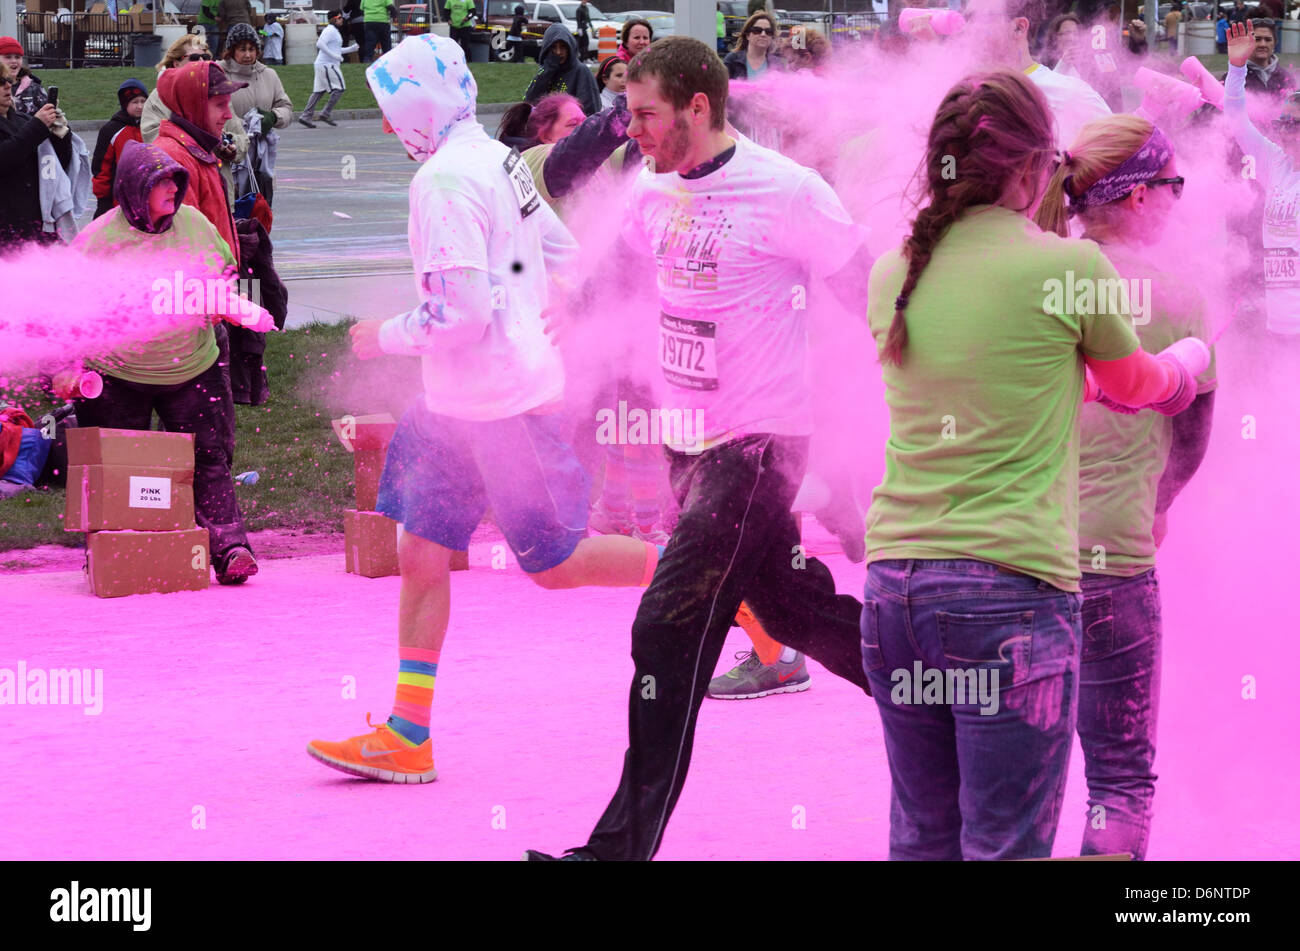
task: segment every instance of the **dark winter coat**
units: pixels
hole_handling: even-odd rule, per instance
[[[27,241],[53,242],[58,236],[44,233],[40,197],[40,163],[37,149],[48,138],[60,162],[66,170],[72,158],[71,135],[61,137],[53,136],[45,123],[11,109],[7,115],[0,117],[0,253]]]
[[[576,97],[587,115],[594,115],[602,109],[599,89],[592,71],[579,61],[577,43],[572,33],[560,23],[551,24],[544,35],[539,52],[539,69],[524,95],[524,101],[534,103],[550,93],[564,92]],[[568,49],[568,59],[563,65],[557,66],[549,61],[550,50],[558,43],[563,43]]]
[[[253,219],[239,219],[236,223],[239,241],[240,278],[258,281],[261,306],[271,313],[278,329],[283,329],[287,314],[287,289],[276,272],[273,261],[273,245],[261,223]],[[264,404],[269,397],[269,383],[263,361],[266,334],[235,326],[228,327],[231,388],[235,403],[256,406]]]

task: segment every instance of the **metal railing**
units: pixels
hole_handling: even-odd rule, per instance
[[[90,66],[114,66],[131,65],[133,61],[130,21],[117,22],[108,14],[76,14],[45,12],[33,12],[18,15],[18,37],[29,63],[47,68],[78,68]]]

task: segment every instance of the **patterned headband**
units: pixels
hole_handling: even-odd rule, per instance
[[[1136,185],[1144,183],[1158,176],[1159,171],[1167,165],[1173,155],[1173,147],[1165,135],[1154,126],[1150,137],[1133,155],[1112,172],[1102,177],[1078,198],[1072,198],[1070,203],[1071,211],[1076,212],[1104,205],[1126,196]],[[1072,175],[1066,182],[1067,194],[1069,186]]]

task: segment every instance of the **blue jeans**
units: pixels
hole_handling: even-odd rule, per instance
[[[1089,797],[1081,855],[1129,853],[1138,861],[1144,858],[1148,841],[1156,776],[1153,771],[1160,677],[1161,612],[1157,573],[1152,569],[1131,579],[1084,573],[1083,635],[1077,728],[1084,754]]]
[[[1083,595],[1065,592],[1036,579],[974,560],[884,560],[869,565],[861,624],[863,665],[881,716],[891,777],[890,858],[897,860],[1015,859],[1049,856],[1058,822],[1075,723]],[[916,681],[943,680],[935,694],[917,689]],[[977,680],[981,686],[979,693],[942,687]]]

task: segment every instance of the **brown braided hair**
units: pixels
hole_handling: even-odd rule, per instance
[[[938,108],[929,134],[924,164],[926,205],[918,213],[902,249],[909,265],[879,362],[900,366],[908,338],[905,317],[908,300],[938,243],[951,225],[972,206],[1001,203],[1004,191],[1028,170],[1041,177],[1053,158],[1053,121],[1044,98],[1032,81],[1015,71],[1002,70],[966,77],[949,90]]]

